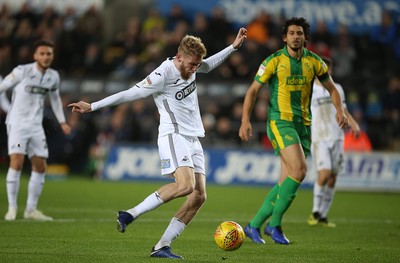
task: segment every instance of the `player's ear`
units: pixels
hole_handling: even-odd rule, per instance
[[[176,58],[179,63],[181,63],[183,59],[182,55],[178,52],[176,55]]]

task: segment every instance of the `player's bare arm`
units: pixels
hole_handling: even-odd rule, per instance
[[[232,45],[233,45],[234,49],[238,49],[243,43],[245,38],[247,38],[247,29],[243,28],[240,28],[237,35],[235,40]]]
[[[60,124],[61,128],[63,132],[65,135],[69,135],[71,132],[71,127],[65,122],[61,123]]]
[[[250,120],[251,113],[254,107],[257,97],[259,91],[262,87],[262,86],[259,82],[255,81],[253,81],[247,92],[244,100],[242,117],[241,121],[241,125],[239,131],[239,136],[242,140],[247,141],[250,139],[248,138],[252,136],[252,128]]]
[[[352,134],[357,138],[360,136],[361,129],[360,129],[359,125],[352,115],[351,114],[347,109],[345,109],[345,113],[348,119],[348,123]]]
[[[331,100],[336,109],[336,120],[339,126],[339,127],[343,129],[347,127],[348,123],[348,119],[345,113],[345,111],[342,103],[342,99],[332,79],[331,77],[329,80],[321,84],[327,89],[330,94]]]
[[[69,104],[68,107],[72,107],[72,112],[85,113],[91,112],[92,111],[91,106],[92,105],[88,103],[83,101],[79,101],[79,102]]]

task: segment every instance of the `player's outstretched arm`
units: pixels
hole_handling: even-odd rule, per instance
[[[88,103],[83,101],[80,101],[75,103],[71,103],[67,106],[72,108],[72,112],[85,113],[91,112],[92,111],[91,106],[92,105]]]

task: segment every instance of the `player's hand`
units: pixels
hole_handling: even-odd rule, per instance
[[[80,101],[76,103],[72,103],[68,105],[68,107],[72,107],[72,112],[76,112],[83,113],[91,112],[92,111],[91,106],[92,105],[88,103],[83,101]]]
[[[358,124],[357,124],[353,125],[354,126],[350,125],[351,127],[351,133],[356,137],[354,138],[358,138],[360,136],[361,130]]]
[[[239,136],[242,140],[247,142],[249,139],[249,137],[252,137],[252,127],[250,122],[242,122],[242,123],[239,130]]]
[[[71,128],[68,124],[64,122],[64,123],[59,124],[61,125],[61,128],[63,132],[65,135],[69,135],[71,132]]]
[[[237,35],[235,40],[232,45],[233,45],[234,49],[238,49],[243,43],[245,38],[247,38],[247,29],[246,29],[242,27],[243,28],[240,28]]]
[[[348,125],[348,119],[347,117],[343,112],[337,111],[336,116],[336,120],[340,128],[343,129],[347,127]]]

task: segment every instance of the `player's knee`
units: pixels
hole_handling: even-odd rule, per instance
[[[205,202],[207,198],[206,193],[198,192],[200,191],[195,191],[195,194],[192,195],[190,200],[194,207],[200,208]]]
[[[194,189],[194,185],[190,184],[183,184],[185,185],[180,185],[179,188],[180,195],[182,196],[191,195],[189,194],[193,193]]]
[[[199,192],[196,196],[197,201],[201,204],[204,204],[207,199],[207,196],[205,192]]]
[[[297,180],[301,182],[305,178],[307,171],[307,167],[306,163],[298,163],[300,164],[295,167],[293,167],[291,174],[289,171],[289,175],[290,175]]]

